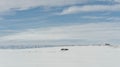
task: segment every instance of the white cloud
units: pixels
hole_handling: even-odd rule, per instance
[[[115,40],[120,40],[120,30],[119,32],[120,28],[120,23],[88,23],[90,24],[85,24],[73,25],[67,26],[53,27],[42,29],[33,29],[25,31],[15,34],[1,37],[0,39],[0,43],[11,43],[11,41],[14,43],[22,41],[32,42],[33,40],[33,42],[36,41],[46,41],[46,42],[48,45],[50,41],[63,40],[67,40],[71,39],[72,41],[72,39],[81,40],[96,41],[107,41],[117,39]]]
[[[97,12],[95,11],[99,12],[110,11],[120,11],[120,5],[119,4],[117,5],[92,5],[78,6],[73,6],[63,10],[60,14],[60,15],[71,14],[85,12]]]

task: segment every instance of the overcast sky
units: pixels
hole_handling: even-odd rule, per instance
[[[0,45],[8,45],[12,44],[16,45],[25,44],[36,44],[38,43],[43,45],[46,44],[65,44],[63,45],[69,44],[98,44],[107,43],[116,44],[120,44],[120,0],[0,0]]]

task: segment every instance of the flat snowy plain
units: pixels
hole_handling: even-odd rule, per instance
[[[0,67],[120,67],[120,48],[116,48],[107,46],[68,46],[66,47],[55,47],[43,48],[27,49],[13,49],[15,50],[9,49],[0,49]],[[66,51],[62,51],[60,49],[62,48],[67,48],[70,50]]]

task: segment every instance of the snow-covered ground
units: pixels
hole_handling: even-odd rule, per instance
[[[64,47],[55,47],[45,48],[28,49],[17,49],[13,50],[9,49],[1,49],[0,52],[0,67],[120,67],[120,48],[115,48],[107,46],[68,46],[64,48],[66,48],[70,49],[67,51],[61,51],[60,49]]]

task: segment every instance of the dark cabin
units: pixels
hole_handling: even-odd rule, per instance
[[[68,51],[70,49],[65,48],[61,48],[61,51]]]
[[[105,42],[105,46],[110,46],[110,44],[106,43]]]

